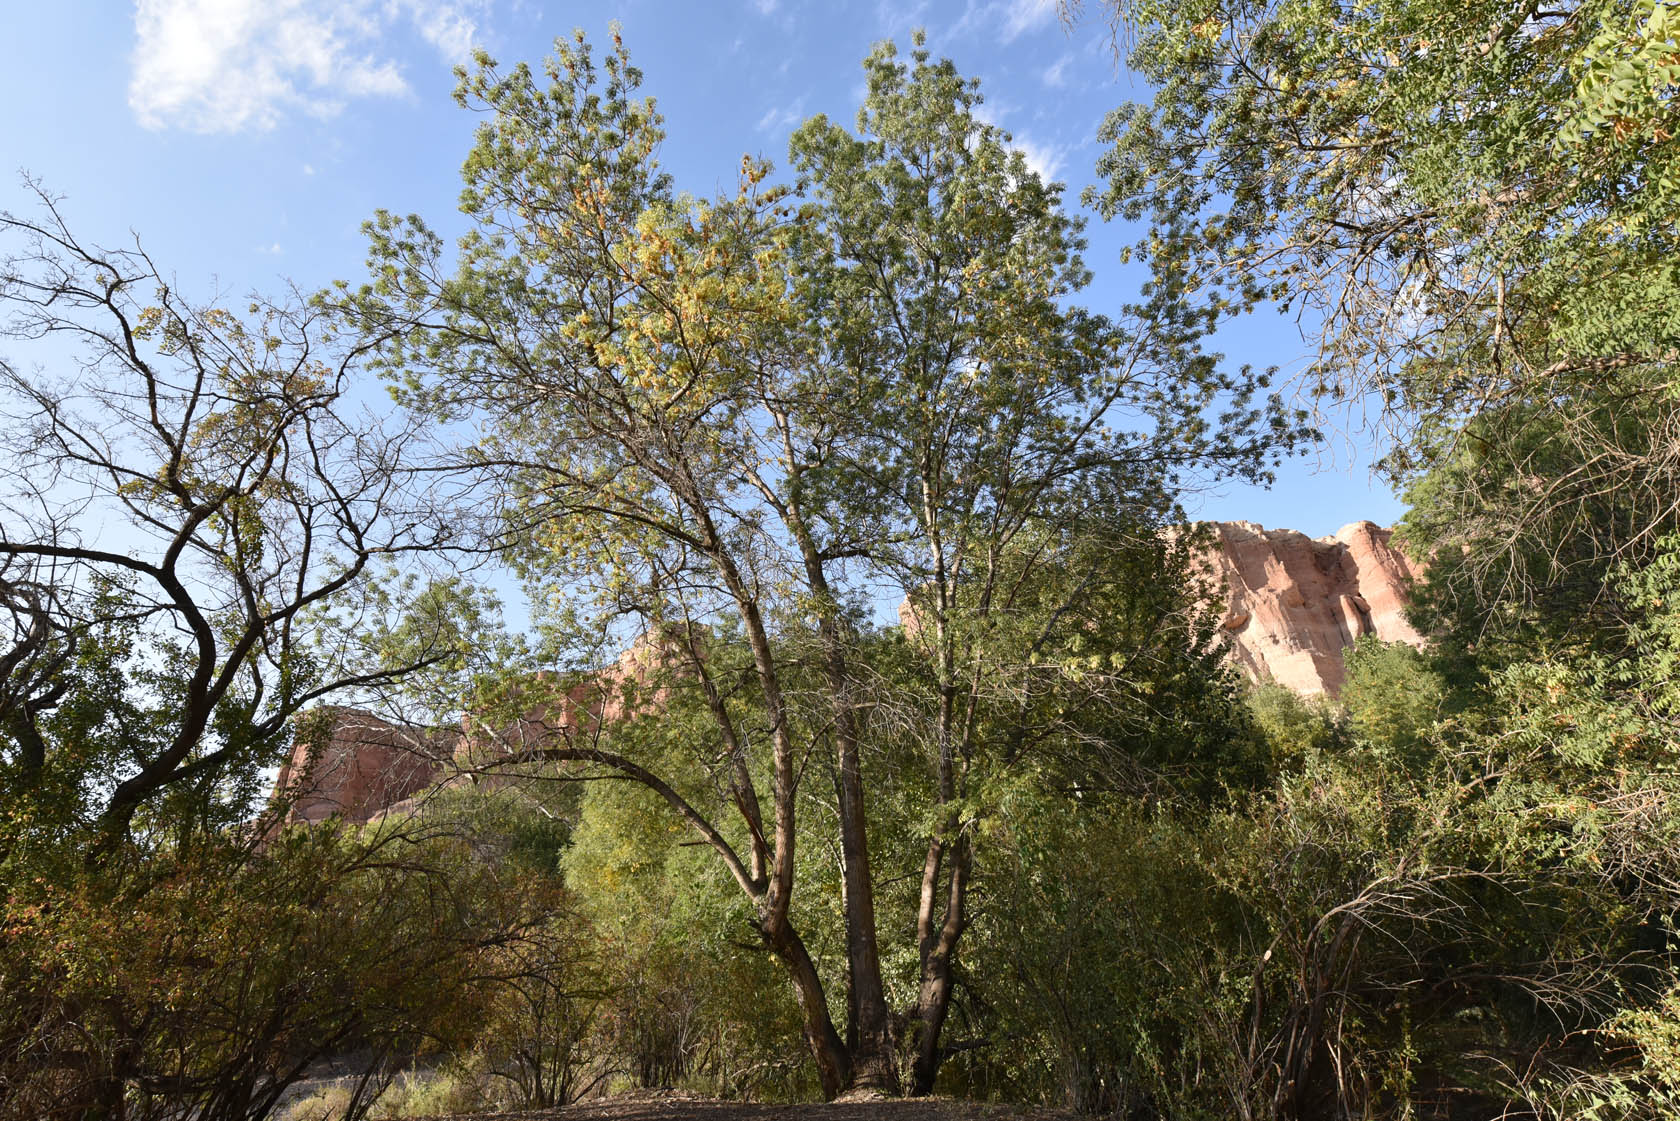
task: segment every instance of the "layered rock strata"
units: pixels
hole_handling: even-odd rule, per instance
[[[1338,693],[1345,677],[1343,650],[1365,634],[1422,647],[1423,639],[1405,618],[1404,609],[1419,571],[1391,542],[1391,531],[1364,520],[1348,525],[1332,537],[1314,539],[1293,530],[1265,528],[1250,522],[1222,522],[1209,525],[1219,546],[1207,562],[1223,581],[1227,595],[1222,627],[1230,638],[1231,657],[1253,679],[1274,681],[1302,695]]]

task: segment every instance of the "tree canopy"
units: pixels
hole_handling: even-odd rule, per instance
[[[906,64],[888,44],[867,59],[868,92],[855,133],[817,117],[792,140],[793,185],[771,187],[769,166],[746,160],[736,194],[706,201],[679,194],[655,160],[662,125],[620,43],[598,64],[583,40],[559,44],[544,87],[525,65],[503,72],[482,56],[458,96],[487,114],[465,168],[464,210],[474,222],[449,265],[441,241],[418,219],[381,215],[370,227],[375,285],[348,295],[368,323],[400,340],[385,353],[409,400],[448,420],[475,419],[483,437],[461,448],[462,468],[484,473],[506,519],[502,534],[542,596],[606,632],[619,617],[669,645],[702,689],[712,714],[707,770],[737,821],[728,825],[637,761],[597,746],[549,745],[545,757],[598,764],[654,786],[719,855],[756,907],[759,933],[792,972],[826,1090],[897,1084],[887,986],[881,970],[864,770],[876,734],[857,645],[881,596],[902,597],[934,690],[931,810],[916,918],[920,981],[909,1015],[920,1024],[914,1088],[931,1090],[965,903],[976,809],[972,767],[983,749],[1010,763],[1044,734],[993,677],[1040,661],[1045,684],[1074,679],[1065,661],[1086,584],[1040,585],[1092,533],[1148,540],[1176,516],[1178,489],[1193,477],[1260,476],[1301,430],[1251,370],[1229,373],[1199,347],[1206,325],[1170,299],[1144,303],[1111,320],[1068,302],[1086,281],[1078,224],[998,130],[976,118],[977,87],[918,48]],[[802,761],[820,747],[833,762],[847,962],[845,1036],[830,1023],[826,996],[791,917]],[[720,679],[707,647],[737,636],[748,656],[750,692]],[[1036,638],[1000,639],[1008,624],[1040,628]],[[768,758],[750,729],[763,722]]]
[[[1676,67],[1669,3],[1389,3],[1215,3],[1114,5],[1113,14],[1134,36],[1127,62],[1159,88],[1152,103],[1118,108],[1102,129],[1113,146],[1099,164],[1110,185],[1097,199],[1109,214],[1151,220],[1143,252],[1162,287],[1191,289],[1221,314],[1273,305],[1296,315],[1315,352],[1310,377],[1344,399],[1375,403],[1392,428],[1387,465],[1394,479],[1419,484],[1408,528],[1420,550],[1474,557],[1432,581],[1479,604],[1547,598],[1551,586],[1603,583],[1608,557],[1649,552],[1673,524],[1672,375],[1680,350],[1674,102]]]

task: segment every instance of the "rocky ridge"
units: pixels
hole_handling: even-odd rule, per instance
[[[1337,694],[1344,680],[1343,649],[1365,635],[1422,646],[1422,638],[1405,619],[1404,608],[1419,569],[1390,542],[1391,532],[1366,520],[1348,525],[1331,537],[1314,539],[1298,532],[1239,521],[1207,524],[1219,546],[1205,557],[1206,573],[1225,586],[1226,608],[1220,624],[1229,641],[1230,657],[1254,681],[1274,681],[1302,695]],[[293,800],[287,820],[312,822],[335,816],[360,824],[410,807],[441,783],[458,782],[476,758],[514,753],[546,736],[579,734],[622,715],[622,686],[650,680],[648,670],[661,656],[655,645],[643,639],[594,679],[572,687],[557,705],[542,706],[507,728],[491,730],[464,716],[459,728],[426,729],[400,725],[354,709],[332,709],[330,732],[314,759],[302,737],[277,778],[276,794],[289,790]]]
[[[1404,611],[1412,586],[1422,573],[1391,541],[1391,531],[1368,521],[1354,522],[1330,537],[1316,539],[1289,529],[1268,530],[1258,524],[1238,521],[1209,524],[1220,546],[1206,562],[1224,582],[1228,601],[1221,625],[1230,640],[1231,657],[1253,681],[1274,681],[1302,695],[1337,694],[1344,680],[1343,650],[1365,634],[1422,647],[1424,638],[1406,620]]]

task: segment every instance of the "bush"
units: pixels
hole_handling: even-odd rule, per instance
[[[351,1104],[351,1092],[343,1086],[331,1085],[317,1090],[305,1097],[299,1098],[286,1107],[280,1115],[281,1121],[344,1121]]]
[[[1272,772],[1276,774],[1299,770],[1311,756],[1346,746],[1347,731],[1343,714],[1325,697],[1305,699],[1276,682],[1266,681],[1254,687],[1248,698],[1249,707],[1262,736],[1269,748]]]
[[[1427,656],[1410,645],[1364,636],[1346,652],[1346,678],[1340,696],[1354,735],[1365,745],[1415,767],[1422,764],[1430,754],[1429,733],[1436,720],[1443,716],[1448,690],[1442,676],[1431,667]]]
[[[678,1087],[721,1096],[798,1100],[815,1093],[814,1070],[783,969],[766,957],[742,896],[707,853],[669,843],[674,826],[665,807],[638,790],[622,784],[596,784],[587,791],[574,841],[563,862],[567,882],[599,942],[604,993],[590,1049],[598,1065],[642,1088]]]
[[[501,1108],[507,1105],[489,1094],[486,1079],[469,1067],[406,1073],[397,1077],[374,1102],[368,1113],[369,1121],[399,1121],[412,1117],[442,1117]]]
[[[366,1050],[376,1063],[432,1045],[452,1046],[473,1023],[474,907],[449,872],[391,834],[358,839],[319,828],[284,834],[259,850],[206,844],[189,853],[134,854],[119,875],[90,872],[65,884],[36,879],[12,882],[0,911],[0,989],[8,994],[0,1014],[0,1112],[47,1119],[122,1113],[132,1121],[191,1114],[200,1121],[239,1121],[267,1117],[284,1091],[318,1058],[352,1048]]]

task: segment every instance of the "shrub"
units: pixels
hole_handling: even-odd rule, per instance
[[[316,1090],[307,1096],[293,1101],[280,1115],[281,1121],[344,1121],[351,1102],[351,1093],[347,1088],[337,1085],[331,1085]]]

